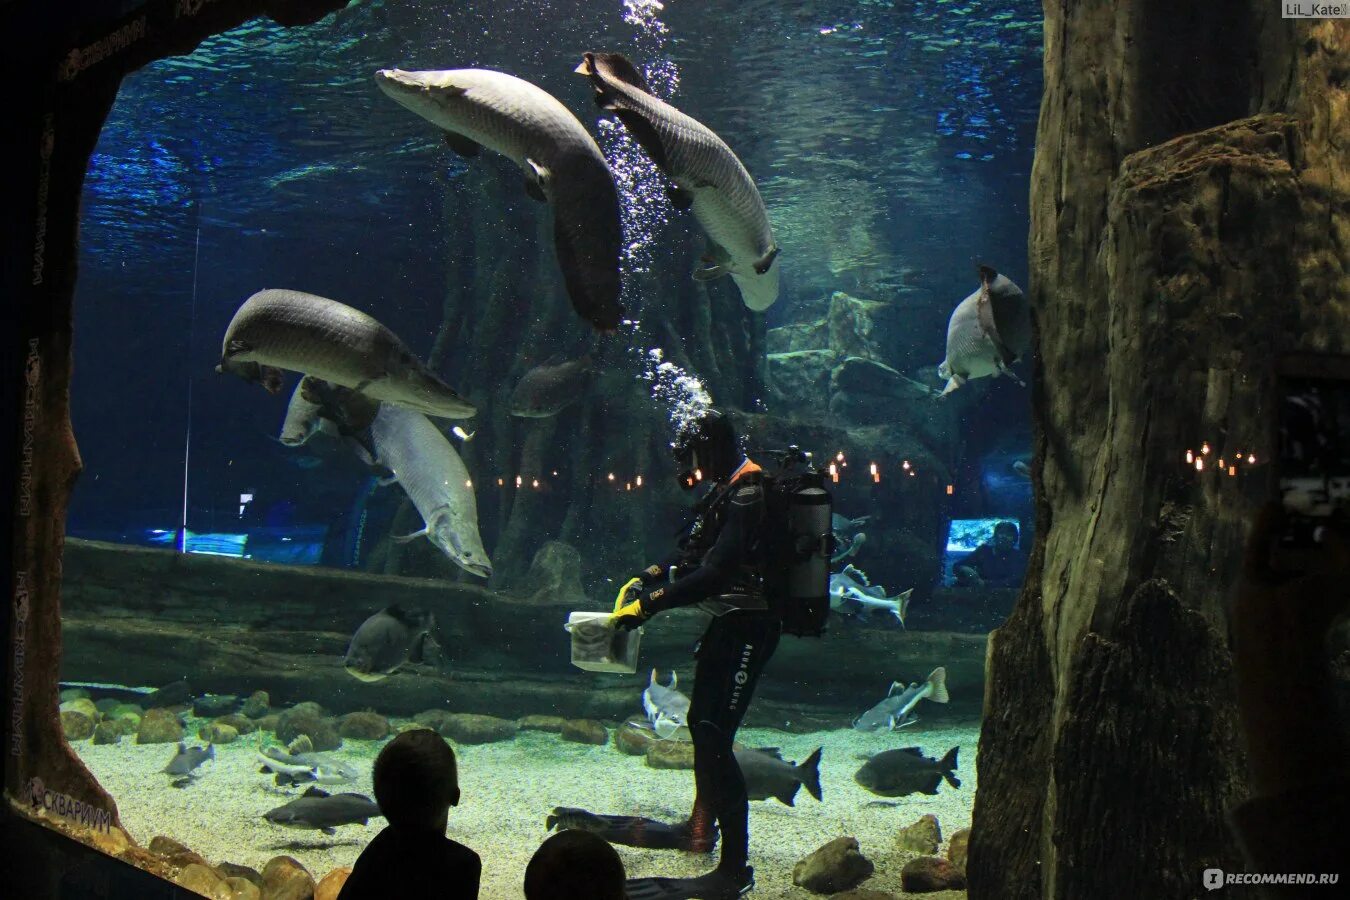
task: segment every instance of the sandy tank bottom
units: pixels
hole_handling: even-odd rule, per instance
[[[976,787],[975,768],[978,722],[920,724],[914,728],[880,736],[845,730],[795,734],[763,729],[742,729],[737,738],[748,747],[780,747],[785,758],[800,761],[822,745],[821,779],[824,801],[819,803],[801,789],[792,808],[773,800],[751,802],[751,862],[756,871],[756,899],[817,897],[792,883],[792,869],[800,859],[839,835],[853,835],[877,872],[860,886],[899,895],[901,866],[916,854],[894,850],[894,833],[927,812],[937,815],[945,841],[955,830],[969,826]],[[556,734],[524,730],[508,742],[456,747],[463,799],[450,813],[448,835],[477,851],[483,859],[482,899],[521,898],[524,869],[545,836],[545,816],[555,806],[576,806],[603,813],[638,814],[673,822],[687,817],[694,792],[692,771],[650,769],[641,757],[623,755],[613,747],[565,742]],[[301,861],[317,880],[333,868],[352,865],[364,846],[385,825],[383,820],[339,827],[335,836],[271,825],[261,815],[301,794],[302,788],[279,788],[259,770],[257,734],[218,748],[190,785],[176,789],[161,771],[173,753],[173,745],[138,745],[127,740],[109,746],[77,741],[74,748],[117,801],[123,826],[143,846],[160,833],[180,841],[215,864],[227,861],[260,869],[273,856],[290,855]],[[852,780],[865,757],[883,750],[918,745],[932,758],[959,744],[959,790],[944,783],[936,796],[875,797]],[[618,847],[630,877],[697,875],[712,867],[716,856]],[[333,755],[359,768],[356,783],[325,788],[333,793],[351,791],[372,796],[371,765],[383,741],[347,740]]]

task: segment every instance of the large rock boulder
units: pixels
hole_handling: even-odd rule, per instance
[[[441,735],[461,744],[482,744],[510,740],[515,737],[519,727],[516,721],[487,715],[475,714],[449,713],[442,718],[439,730]]]
[[[540,604],[564,604],[573,609],[584,609],[590,605],[582,586],[582,560],[579,552],[573,545],[560,541],[546,541],[535,553],[528,569],[515,585],[510,585],[512,592]]]
[[[958,890],[966,888],[966,880],[964,874],[947,860],[932,856],[921,856],[909,861],[902,869],[901,874],[902,888],[909,893],[924,893],[948,890]]]
[[[838,356],[830,350],[803,350],[768,355],[768,376],[784,414],[804,418],[818,418],[828,405],[831,372],[838,360]]]
[[[913,823],[900,829],[895,838],[895,849],[929,855],[937,853],[942,840],[940,827],[937,817],[932,814],[925,814]]]
[[[829,335],[828,322],[821,320],[803,323],[791,324],[769,329],[766,334],[766,347],[769,354],[786,353],[807,350],[827,349],[829,345]]]
[[[887,304],[856,298],[842,292],[836,292],[831,295],[827,321],[829,348],[842,357],[861,357],[874,360],[883,359],[879,320],[888,313],[889,308]]]
[[[277,856],[268,861],[263,870],[262,896],[270,900],[314,900],[315,884],[313,878],[300,862],[290,856]]]
[[[875,865],[860,853],[858,842],[854,837],[844,836],[827,843],[797,863],[793,871],[793,883],[815,893],[830,894],[851,889],[873,873]]]

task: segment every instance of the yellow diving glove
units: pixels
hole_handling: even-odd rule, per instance
[[[642,594],[641,590],[642,582],[641,578],[635,577],[624,584],[616,597],[614,612],[611,617],[611,623],[615,627],[627,630],[632,630],[642,625],[650,616],[643,609],[641,604]]]

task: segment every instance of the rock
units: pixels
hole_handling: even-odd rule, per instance
[[[259,717],[254,720],[259,730],[275,732],[280,719],[280,714],[269,713],[269,714]]]
[[[842,292],[834,292],[831,297],[828,315],[828,347],[841,357],[859,357],[874,360],[881,360],[877,320],[889,310],[888,304],[856,298]]]
[[[261,892],[259,886],[246,879],[238,877],[227,877],[223,883],[228,892],[226,896],[231,900],[261,900]]]
[[[239,737],[239,732],[233,727],[217,721],[203,726],[199,731],[199,738],[213,744],[227,744],[235,742]]]
[[[934,814],[925,814],[913,823],[900,829],[895,838],[895,849],[929,855],[935,854],[942,840],[939,822]]]
[[[616,729],[614,739],[616,748],[623,754],[636,756],[645,755],[649,747],[659,739],[649,728],[642,727],[648,721],[642,716],[632,716]]]
[[[263,883],[261,892],[264,900],[313,900],[315,887],[314,880],[301,863],[289,856],[277,856],[268,861],[262,872]]]
[[[827,349],[829,342],[828,324],[824,321],[815,321],[805,323],[791,324],[769,329],[766,333],[766,347],[769,354]]]
[[[77,698],[72,700],[66,701],[61,703],[59,708],[61,712],[77,712],[89,719],[92,722],[97,722],[101,716],[96,706],[93,701],[86,698]]]
[[[259,887],[264,883],[261,873],[251,867],[230,862],[224,861],[215,868],[226,877],[237,877],[248,881]]]
[[[439,731],[443,735],[460,744],[476,744],[489,743],[513,739],[519,729],[515,721],[486,715],[474,714],[451,713],[446,716]]]
[[[133,735],[138,733],[141,717],[130,711],[117,713],[115,716],[105,718],[105,721],[116,726],[120,734],[125,735]]]
[[[648,747],[645,755],[646,763],[649,767],[660,769],[687,769],[692,770],[694,766],[694,755],[692,742],[656,739]]]
[[[879,891],[860,888],[830,895],[830,900],[896,900],[895,896],[891,894]]]
[[[874,872],[874,864],[860,854],[858,841],[850,836],[844,836],[829,842],[798,862],[793,871],[793,883],[816,893],[828,894],[851,889]]]
[[[342,888],[352,871],[351,867],[340,867],[332,870],[321,879],[315,889],[314,900],[337,900]]]
[[[608,734],[604,725],[596,720],[587,719],[567,720],[561,730],[562,740],[600,746],[608,742]]]
[[[68,702],[81,699],[89,699],[90,695],[89,691],[83,688],[68,688],[61,691],[59,695],[59,702],[63,705]]]
[[[122,729],[117,721],[102,721],[93,729],[93,744],[100,745],[115,744],[119,742],[122,736]]]
[[[111,826],[105,831],[98,829],[91,829],[86,835],[96,849],[109,856],[118,857],[134,845],[125,831],[116,826]]]
[[[270,709],[270,699],[267,691],[255,691],[245,701],[240,710],[241,714],[251,719],[258,719],[267,715]]]
[[[258,726],[253,720],[239,713],[235,713],[220,717],[216,721],[218,724],[227,725],[235,729],[238,734],[242,736],[256,731]]]
[[[359,711],[346,714],[339,719],[339,732],[342,737],[361,740],[380,740],[389,735],[391,729],[387,718],[372,711]]]
[[[193,715],[202,718],[214,718],[232,713],[240,708],[240,698],[234,695],[203,695],[192,702]]]
[[[316,703],[302,703],[282,713],[277,723],[276,732],[278,738],[288,744],[301,735],[307,736],[311,742],[313,751],[320,752],[337,749],[341,746],[342,740],[333,721],[323,717]]]
[[[904,891],[912,893],[925,893],[946,890],[960,890],[966,888],[966,880],[961,871],[948,861],[935,856],[921,856],[906,863],[901,871],[901,880]]]
[[[222,898],[228,896],[223,878],[215,871],[208,866],[197,863],[190,863],[180,871],[175,879],[176,883],[185,888],[210,898]]]
[[[292,706],[290,710],[305,713],[310,713],[317,716],[322,717],[327,715],[327,710],[318,703],[314,701],[303,701]]]
[[[409,731],[418,730],[430,730],[435,731],[437,730],[415,722],[405,722],[398,726],[397,731],[401,734]]]
[[[535,603],[564,605],[570,609],[584,609],[591,605],[581,584],[582,563],[580,554],[574,546],[564,542],[552,540],[545,542],[535,554],[526,572],[512,588],[513,592],[522,596]]]
[[[837,362],[837,356],[829,350],[809,350],[767,355],[767,362],[769,379],[782,405],[795,414],[806,417],[817,417],[828,406],[831,372]]]
[[[970,829],[964,828],[956,831],[950,837],[947,853],[947,860],[964,874],[966,867]]]
[[[567,720],[562,716],[539,715],[528,715],[517,720],[520,730],[530,730],[554,733],[561,733],[564,725]]]
[[[917,427],[931,410],[934,400],[929,388],[911,380],[889,366],[860,357],[847,357],[831,373],[829,379],[829,411],[831,415],[856,425],[875,425],[905,420]]]
[[[168,743],[180,741],[184,736],[184,728],[178,717],[165,708],[155,708],[150,710],[141,718],[137,732],[136,743],[141,744]]]
[[[111,697],[98,700],[94,703],[96,709],[101,716],[106,716],[119,706],[121,705],[121,701]]]
[[[437,731],[441,731],[447,718],[451,715],[448,710],[438,709],[434,709],[418,713],[413,717],[413,721],[417,724]]]
[[[181,868],[194,863],[209,868],[209,865],[204,858],[181,843],[166,836],[160,835],[151,839],[148,848],[150,852],[165,859],[174,865]]]
[[[79,711],[62,710],[60,716],[63,732],[67,741],[71,741],[88,739],[94,734],[95,726],[92,718]]]

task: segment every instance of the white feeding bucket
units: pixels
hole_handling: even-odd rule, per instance
[[[564,627],[571,635],[571,662],[577,667],[587,671],[631,674],[636,672],[642,628],[629,631],[612,627],[611,614],[591,611],[573,611]]]

